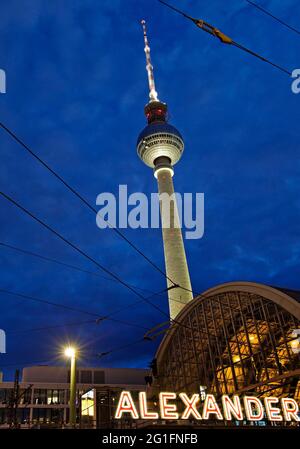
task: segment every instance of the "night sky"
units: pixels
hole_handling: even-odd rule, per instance
[[[127,184],[129,193],[140,191],[149,194],[158,188],[151,171],[140,161],[136,153],[136,138],[145,125],[143,108],[148,99],[147,82],[140,19],[146,18],[159,98],[169,104],[170,121],[184,135],[186,148],[182,159],[175,169],[175,189],[180,192],[205,192],[205,234],[201,240],[186,240],[186,249],[194,292],[200,292],[219,283],[237,280],[253,281],[296,289],[300,289],[299,272],[300,253],[299,144],[300,138],[299,117],[300,96],[291,92],[291,79],[285,74],[235,48],[226,46],[154,0],[2,0],[0,4],[0,66],[7,74],[7,93],[0,96],[0,120],[14,131],[93,205],[100,192],[117,193],[119,184]],[[0,328],[7,331],[7,355],[0,354],[0,367],[8,380],[16,369],[40,361],[58,364],[67,363],[60,355],[61,347],[69,340],[81,346],[82,365],[99,366],[148,367],[159,341],[142,342],[99,359],[94,358],[95,353],[106,352],[140,339],[145,331],[141,328],[109,321],[82,324],[96,317],[43,304],[0,292]],[[99,269],[4,199],[0,198],[1,221],[0,241],[94,272],[100,276],[85,273],[14,251],[0,246],[0,289],[35,297],[88,311],[104,316],[139,299],[118,283],[107,280]],[[112,231],[97,229],[94,214],[0,128],[0,188],[127,282],[139,287],[145,296],[165,289],[165,279]],[[300,67],[300,37],[249,5],[245,0],[172,0],[174,5],[213,24],[237,41],[290,70]],[[128,230],[122,232],[160,267],[164,268],[161,230]],[[112,317],[147,328],[166,320],[165,316],[147,304],[142,303]],[[300,4],[298,0],[257,0],[262,5],[293,26],[299,26]],[[168,312],[167,298],[165,293],[151,300]]]

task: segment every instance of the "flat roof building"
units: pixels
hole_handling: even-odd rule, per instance
[[[34,366],[23,369],[21,382],[17,384],[13,382],[0,382],[0,428],[13,427],[31,428],[52,427],[64,427],[69,422],[70,372],[68,368],[56,366]],[[129,389],[134,392],[143,391],[146,387],[145,378],[150,370],[127,368],[77,368],[77,419],[79,427],[100,428],[109,428],[114,426],[114,404],[120,392],[125,389]],[[18,406],[12,399],[18,397]]]

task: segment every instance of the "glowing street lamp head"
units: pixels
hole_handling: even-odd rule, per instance
[[[69,347],[66,348],[64,352],[66,357],[73,358],[71,357],[75,357],[76,351],[74,347],[69,346]]]

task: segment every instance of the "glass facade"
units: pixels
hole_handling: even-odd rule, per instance
[[[29,423],[30,419],[30,409],[28,408],[21,408],[17,410],[16,416],[17,422],[23,425],[25,425]],[[12,416],[7,408],[0,408],[0,425],[8,425],[10,421],[12,418]]]
[[[283,397],[288,396],[300,400],[299,355],[295,349],[295,336],[293,331],[300,328],[300,322],[286,310],[272,301],[260,295],[242,291],[228,291],[228,292],[200,298],[180,321],[181,325],[175,325],[171,338],[158,350],[157,363],[157,382],[161,391],[169,391],[199,393],[200,386],[205,386],[207,391],[219,397],[223,394],[244,393],[254,394],[258,397],[272,395]]]
[[[58,408],[34,408],[33,410],[32,423],[33,425],[40,424],[38,425],[45,424],[49,425],[51,424],[62,425],[62,424],[64,420],[64,409]]]

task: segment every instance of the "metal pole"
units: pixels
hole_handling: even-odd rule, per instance
[[[76,425],[76,355],[74,352],[71,357],[71,361],[70,380],[70,415],[69,419],[71,427],[75,427]]]

